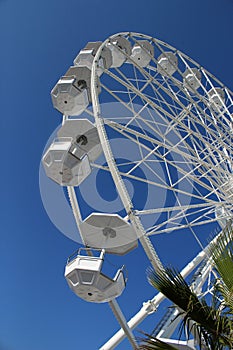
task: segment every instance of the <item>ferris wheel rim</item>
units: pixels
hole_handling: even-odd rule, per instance
[[[158,42],[164,45],[169,49],[181,54],[182,56],[187,58],[196,66],[201,68],[208,74],[213,77],[216,82],[223,88],[226,88],[220,81],[191,58],[181,52],[170,45],[158,39],[156,39],[148,35],[138,33],[130,32],[121,32],[113,35],[108,38],[101,44],[96,53],[95,58],[92,65],[91,80],[92,81],[91,88],[92,99],[93,109],[95,120],[97,128],[103,148],[104,153],[109,167],[109,170],[113,176],[116,187],[119,193],[125,208],[128,216],[131,219],[136,218],[136,222],[138,219],[136,212],[133,207],[133,203],[129,197],[127,190],[123,183],[121,174],[120,174],[111,151],[110,145],[106,146],[107,145],[106,140],[107,139],[105,129],[105,121],[100,115],[100,105],[98,96],[96,88],[97,82],[96,83],[98,61],[103,48],[107,43],[111,42],[115,38],[119,36],[133,37],[134,36],[141,39],[141,38],[153,41],[154,42]],[[140,230],[141,231],[140,235],[145,235],[146,233],[143,227],[141,227]],[[218,221],[216,220],[210,220],[206,222]],[[136,227],[140,224],[137,221]],[[130,63],[134,63],[131,59]],[[227,91],[231,94],[228,88]],[[221,193],[219,198],[221,199]],[[185,224],[184,227],[188,227]]]
[[[95,59],[92,66],[92,71],[93,69],[96,71],[95,65],[99,58],[101,52],[105,45],[111,41],[113,39],[119,36],[123,36],[134,37],[134,36],[153,41],[163,45],[169,49],[170,49],[175,52],[180,54],[185,58],[189,60],[196,66],[203,69],[207,74],[213,77],[220,86],[227,89],[231,95],[233,95],[233,91],[230,90],[225,84],[209,71],[199,63],[195,60],[180,50],[175,48],[175,47],[164,41],[147,34],[142,33],[132,32],[128,31],[130,32],[119,32],[111,35],[106,39],[102,42],[97,51],[95,57]]]
[[[107,139],[102,119],[99,113],[99,103],[97,91],[96,87],[96,83],[97,73],[96,74],[98,59],[101,51],[108,39],[102,43],[99,48],[94,59],[91,72],[91,92],[94,116],[99,137],[102,145],[106,160],[111,171],[112,177],[124,206],[137,236],[139,238],[142,245],[151,263],[155,270],[162,268],[162,264],[154,248],[146,234],[142,225],[139,217],[135,216],[132,203],[129,196],[122,179],[119,173],[115,162],[112,153],[110,146]]]

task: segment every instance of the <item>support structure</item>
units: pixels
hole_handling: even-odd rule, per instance
[[[154,298],[144,303],[143,304],[139,312],[132,317],[128,322],[128,327],[132,330],[136,328],[147,316],[155,312],[160,304],[166,297],[162,293],[158,293]],[[208,245],[205,249],[200,252],[195,258],[182,269],[181,274],[183,278],[186,278],[190,273],[194,271],[203,260],[207,258],[207,253],[209,248],[212,243],[214,243],[221,234],[221,231]],[[120,329],[115,335],[106,342],[99,350],[112,350],[124,340],[127,335],[126,334],[123,329]],[[206,279],[207,275],[205,269],[206,271],[206,266],[204,266],[203,272],[205,276],[200,277],[195,286],[195,288],[197,291],[199,286],[201,287]],[[208,266],[208,271],[211,266],[209,261]],[[164,336],[168,336],[167,332]]]

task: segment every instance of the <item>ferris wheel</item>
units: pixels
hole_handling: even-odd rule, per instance
[[[200,253],[182,271],[184,278],[198,268],[193,282],[200,293],[211,292],[210,278],[212,271],[211,263],[200,265],[207,253],[195,231],[199,228],[217,221],[222,228],[232,216],[233,191],[232,178],[233,125],[232,120],[233,107],[232,94],[221,82],[185,54],[160,40],[142,34],[132,33],[118,33],[101,42],[90,42],[79,52],[72,65],[56,84],[51,93],[54,106],[63,114],[63,121],[55,139],[43,155],[43,164],[47,176],[67,189],[73,212],[84,247],[68,259],[65,271],[65,277],[70,287],[79,297],[91,302],[109,302],[112,309],[122,329],[100,349],[113,349],[126,335],[134,349],[138,347],[132,331],[149,313],[153,312],[164,297],[161,293],[145,304],[137,315],[127,323],[115,299],[123,292],[127,280],[124,267],[117,270],[112,279],[102,271],[105,254],[124,255],[137,248],[139,241],[154,269],[162,268],[162,264],[150,239],[152,235],[187,230],[194,236],[200,246]],[[82,187],[94,171],[110,174],[121,204],[110,212],[97,211],[83,217],[76,188]],[[175,317],[178,310],[174,309],[159,326],[155,334],[167,339],[168,344],[175,327],[170,320]],[[186,349],[195,349],[194,344],[185,342]],[[89,183],[89,191],[94,191]]]

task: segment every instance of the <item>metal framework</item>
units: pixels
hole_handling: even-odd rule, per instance
[[[139,34],[127,33],[121,33],[145,52],[141,39],[147,40],[153,45],[156,55],[151,55],[149,65],[142,67],[129,55],[125,54],[129,66],[127,70],[118,68],[114,71],[105,69],[104,73],[111,79],[110,88],[101,82],[101,87],[115,100],[119,102],[124,106],[126,117],[103,118],[101,106],[96,87],[96,72],[101,50],[112,38],[107,39],[98,50],[92,70],[92,95],[93,111],[102,146],[108,165],[104,169],[111,172],[112,177],[130,220],[137,231],[138,236],[149,259],[155,269],[159,263],[158,257],[154,255],[149,239],[149,235],[187,228],[195,235],[194,227],[212,222],[217,220],[221,222],[232,216],[232,138],[233,134],[232,119],[232,93],[214,77],[188,57],[170,46],[156,39]],[[146,181],[149,186],[159,187],[173,194],[175,198],[173,205],[138,210],[129,197],[123,178],[133,179],[139,183]],[[138,157],[125,164],[117,159],[111,147],[106,130],[106,125],[130,140],[138,151]],[[159,57],[167,54],[167,50],[177,56],[177,64],[174,68],[174,75],[163,72],[163,67],[159,68]],[[128,323],[133,329],[151,311],[146,304],[139,313]],[[164,213],[163,217],[152,226],[143,227],[140,220],[144,216],[154,215]],[[101,350],[109,350],[115,348],[124,335],[120,330]],[[146,179],[135,174],[138,167],[147,168],[149,176]],[[158,335],[168,338],[173,333],[165,322],[163,332]],[[197,283],[197,288],[201,288],[208,275],[203,273]],[[161,300],[162,296],[158,297],[148,303],[155,309]],[[158,173],[158,164],[163,166],[166,176],[161,178]],[[136,103],[140,103],[140,108],[135,107]],[[192,79],[186,79],[189,73]],[[192,85],[193,79],[197,83]],[[208,272],[212,271],[209,265]]]
[[[184,278],[188,277],[199,265],[199,268],[196,272],[196,276],[197,276],[193,282],[193,290],[197,292],[200,296],[212,292],[213,285],[210,282],[210,278],[212,271],[212,267],[210,261],[206,264],[206,260],[207,256],[208,248],[218,237],[221,233],[216,237],[215,237],[209,245],[199,253],[197,255],[193,260],[189,262],[181,272],[181,274]],[[180,318],[176,318],[178,311],[175,307],[174,309],[170,309],[154,330],[153,335],[160,339],[165,338],[168,342],[168,340],[173,334],[177,326],[180,321]],[[158,293],[153,299],[144,302],[139,312],[132,317],[128,322],[129,329],[134,329],[148,316],[156,312],[161,303],[164,301],[165,297],[162,293]],[[110,350],[115,349],[118,344],[126,337],[126,334],[122,328],[99,349],[102,350]],[[208,287],[203,288],[207,280]],[[201,264],[205,259],[205,264],[201,266]],[[180,343],[177,339],[176,344]],[[185,344],[188,346],[188,343]],[[175,317],[176,319],[174,323]]]
[[[232,175],[233,127],[232,118],[233,108],[232,93],[221,82],[190,58],[178,50],[163,42],[145,35],[134,33],[119,33],[106,39],[103,43],[96,45],[93,57],[88,62],[91,73],[89,80],[80,80],[78,86],[83,95],[82,99],[85,110],[90,101],[92,107],[87,110],[90,122],[95,123],[106,162],[104,165],[98,158],[91,162],[91,167],[110,173],[123,205],[125,218],[130,222],[136,235],[155,270],[163,266],[150,240],[151,235],[183,230],[187,230],[192,233],[200,246],[201,252],[181,272],[185,278],[192,273],[206,256],[206,251],[196,233],[196,228],[216,222],[223,226],[232,215],[233,194]],[[119,322],[121,329],[100,350],[114,349],[126,335],[134,349],[138,348],[132,331],[147,315],[154,312],[164,297],[160,292],[151,300],[143,304],[141,310],[127,323],[115,299],[108,302]],[[74,215],[83,242],[85,242],[80,225],[83,219],[79,207],[77,195],[73,186],[67,186],[68,192]],[[206,288],[206,283],[212,270],[211,263],[200,269],[199,277],[195,281],[195,288],[203,293],[203,287],[211,293],[211,288]],[[167,317],[156,333],[161,338],[168,340],[174,331],[171,321],[175,313]],[[143,192],[146,185],[147,198],[142,209],[139,199],[129,195],[128,180],[132,182],[136,191]],[[122,142],[131,146],[125,149],[125,157],[120,156],[116,142]],[[106,101],[113,106],[110,115],[106,110]],[[64,113],[63,124],[74,117]],[[194,344],[184,343],[186,349],[195,349]],[[78,67],[82,59],[76,58],[75,63]],[[74,66],[65,74],[67,78],[71,69],[76,72]],[[56,88],[53,92],[53,99],[57,92]],[[80,109],[80,101],[76,111]],[[112,58],[108,55],[111,50]],[[153,200],[149,197],[152,192]]]
[[[104,73],[111,78],[111,91],[105,84],[101,82],[102,89],[107,91],[112,98],[122,104],[129,113],[126,117],[104,118],[95,83],[96,71],[101,50],[111,38],[106,40],[98,50],[92,70],[92,94],[93,112],[103,149],[108,165],[105,170],[110,171],[125,208],[135,226],[143,216],[148,216],[163,212],[167,215],[159,223],[143,228],[139,225],[141,231],[138,235],[145,237],[145,230],[148,235],[167,232],[173,230],[200,225],[221,219],[221,210],[225,219],[227,211],[231,217],[232,198],[231,176],[233,126],[232,125],[232,93],[215,78],[192,60],[177,50],[158,40],[142,35],[124,34],[140,46],[140,39],[148,40],[155,46],[155,52],[159,50],[158,57],[168,49],[177,55],[178,61],[176,74],[162,76],[155,67],[158,63],[155,56],[151,57],[151,63],[146,67],[140,67],[127,53],[127,69],[117,68],[115,72],[105,69]],[[132,179],[140,183],[146,182],[148,186],[154,186],[166,190],[167,196],[171,193],[177,198],[172,206],[167,206],[137,210],[129,197],[122,178]],[[134,159],[125,163],[115,159],[106,130],[106,125],[121,134],[132,142],[138,152]],[[200,85],[196,91],[190,86],[185,85],[184,72],[196,68],[201,74]],[[138,167],[148,169],[146,179],[137,175],[136,171]],[[166,173],[166,178],[161,178],[158,173],[158,164]],[[224,93],[225,99],[218,97],[218,87]],[[210,91],[216,91],[216,100],[211,100]],[[138,97],[140,102],[140,109],[136,110],[137,106]],[[114,90],[114,82],[118,89]],[[219,208],[217,216],[215,208]],[[172,210],[173,216],[169,215]]]

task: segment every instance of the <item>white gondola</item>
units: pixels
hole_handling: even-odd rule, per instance
[[[88,106],[90,102],[88,96],[87,90],[85,89],[82,91],[75,86],[76,79],[73,77],[62,77],[55,86],[51,93],[53,105],[57,110],[66,115],[78,115],[82,113]]]
[[[83,299],[90,302],[101,303],[107,302],[121,295],[126,285],[126,278],[124,274],[124,267],[123,267],[117,271],[114,278],[111,278],[101,271],[102,270],[104,259],[104,250],[101,250],[98,256],[90,255],[96,252],[95,250],[81,248],[78,253],[70,257],[65,268],[65,277],[71,290],[78,296]],[[81,254],[81,251],[85,251],[86,254]]]
[[[149,42],[145,40],[140,40],[142,41],[137,41],[139,42],[135,44],[132,50],[131,59],[135,61],[135,63],[141,67],[145,67],[150,63],[151,59],[154,55],[154,50],[153,46]]]
[[[90,89],[91,75],[91,70],[87,67],[71,66],[62,78],[58,82],[52,90],[51,95],[54,108],[55,108],[63,114],[65,115],[76,116],[81,114],[87,107],[91,101]],[[100,92],[100,86],[98,91]]]
[[[196,90],[200,87],[201,83],[201,72],[196,68],[188,68],[184,73],[183,78],[184,86],[188,89],[192,91],[192,90]]]
[[[164,76],[173,75],[177,69],[178,65],[178,60],[175,54],[171,52],[163,52],[158,58],[157,69],[158,73],[159,73]]]
[[[64,123],[59,130],[57,134],[59,138],[64,137],[71,137],[74,143],[76,143],[81,153],[80,156],[81,157],[87,154],[90,161],[91,162],[95,160],[100,156],[102,152],[102,148],[100,142],[98,134],[97,129],[88,119],[67,119]]]
[[[122,64],[126,61],[126,57],[125,54],[130,56],[131,54],[131,46],[129,41],[125,38],[121,36],[116,36],[111,42],[107,43],[107,49],[108,47],[111,51],[112,57],[112,63],[111,67],[113,67],[113,68],[122,66]]]
[[[50,178],[62,186],[79,186],[91,172],[91,168],[90,163],[99,157],[102,152],[102,149],[96,127],[87,119],[67,119],[58,132],[58,138],[54,141],[46,152],[42,160],[46,174]]]
[[[212,109],[216,111],[218,110],[222,110],[224,108],[225,102],[225,94],[222,88],[216,87],[214,88],[213,88],[208,92],[209,104]]]
[[[51,145],[44,155],[42,160],[45,171],[47,176],[57,183],[63,186],[76,186],[80,185],[91,172],[90,162],[86,154],[80,155],[84,152],[77,146],[74,146],[71,138],[57,138]]]
[[[85,66],[89,68],[91,71],[93,61],[96,53],[102,42],[89,42],[85,47],[84,49],[80,51],[76,58],[74,60],[74,65],[77,66]],[[105,68],[108,69],[112,64],[112,57],[110,49],[106,47],[104,47],[102,51],[101,57],[99,61],[100,68],[97,71],[98,75],[100,76],[103,72]]]
[[[119,255],[123,255],[127,253],[136,248],[138,246],[136,233],[133,228],[131,224],[117,214],[96,213],[92,213],[80,224],[80,228],[85,244],[94,248],[103,248],[107,251],[105,252]]]

